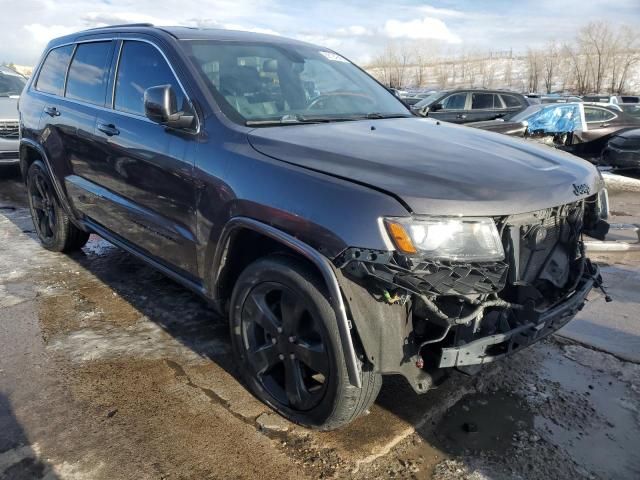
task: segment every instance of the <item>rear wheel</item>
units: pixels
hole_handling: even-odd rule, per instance
[[[88,241],[89,233],[82,231],[73,224],[61,206],[56,195],[50,178],[43,163],[39,159],[30,166],[27,175],[27,187],[30,210],[35,229],[41,244],[48,250],[59,252],[67,252],[80,249]]]
[[[362,389],[350,385],[334,312],[324,292],[324,285],[313,270],[297,259],[281,256],[272,256],[258,260],[245,269],[236,283],[231,301],[230,320],[234,353],[244,379],[256,396],[294,422],[311,427],[327,430],[345,425],[367,410],[375,400],[381,385],[381,376],[361,368]]]

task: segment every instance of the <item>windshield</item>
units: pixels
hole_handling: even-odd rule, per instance
[[[281,44],[276,45],[210,41],[185,41],[184,45],[192,61],[196,65],[223,111],[232,119],[249,125],[349,120],[364,118],[382,118],[411,115],[405,106],[383,87],[353,64],[337,54],[321,48]]]
[[[424,107],[428,106],[436,100],[442,95],[442,92],[436,92],[429,95],[425,98],[419,102],[418,102],[413,106],[420,109]]]
[[[0,71],[0,96],[9,96],[20,95],[26,83],[25,79],[19,75],[11,73],[7,73]]]

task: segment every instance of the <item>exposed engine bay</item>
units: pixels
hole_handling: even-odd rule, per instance
[[[403,333],[402,360],[428,373],[452,366],[471,374],[481,364],[490,362],[530,344],[563,326],[581,309],[591,288],[603,288],[598,270],[585,255],[582,237],[584,233],[596,238],[604,238],[609,226],[600,215],[597,195],[573,203],[528,213],[494,218],[502,239],[505,255],[504,261],[476,263],[433,261],[414,255],[350,248],[336,259],[336,264],[347,278],[365,290],[380,303],[395,307],[387,322],[405,322],[404,328],[395,329]],[[397,372],[405,375],[417,391],[424,391],[423,385],[412,381],[406,374],[407,368],[396,368]],[[382,370],[396,367],[381,359],[386,353],[381,349],[377,356]]]

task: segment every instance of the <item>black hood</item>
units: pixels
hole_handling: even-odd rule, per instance
[[[408,118],[281,126],[255,129],[249,132],[249,141],[256,150],[273,158],[364,184],[389,193],[400,199],[413,213],[439,215],[502,215],[526,212],[572,202],[586,195],[575,196],[573,185],[587,185],[591,194],[601,187],[601,180],[596,169],[587,162],[569,154],[502,135],[424,118]]]

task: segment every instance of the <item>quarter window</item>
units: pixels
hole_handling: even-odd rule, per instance
[[[494,101],[495,95],[487,93],[472,93],[472,104],[471,109],[494,109]],[[501,105],[498,105],[498,108],[501,108]]]
[[[73,49],[73,45],[69,45],[51,50],[44,62],[38,77],[35,88],[39,91],[56,95],[63,95],[66,71]]]
[[[458,93],[450,96],[445,99],[442,103],[443,109],[448,110],[461,110],[465,108],[466,99],[467,95],[466,93]]]
[[[122,48],[117,75],[114,105],[116,110],[144,116],[144,93],[147,88],[163,85],[171,85],[176,95],[177,104],[179,109],[183,106],[185,98],[182,90],[162,54],[152,45],[144,42],[134,41],[125,41]]]
[[[78,45],[69,70],[66,91],[66,97],[80,100],[99,105],[103,105],[104,103],[106,88],[106,72],[110,60],[111,42],[98,42],[94,43],[84,43]]]
[[[605,122],[613,119],[617,116],[615,114],[604,109],[588,107],[584,107],[585,117],[585,121],[588,123],[592,123]]]

